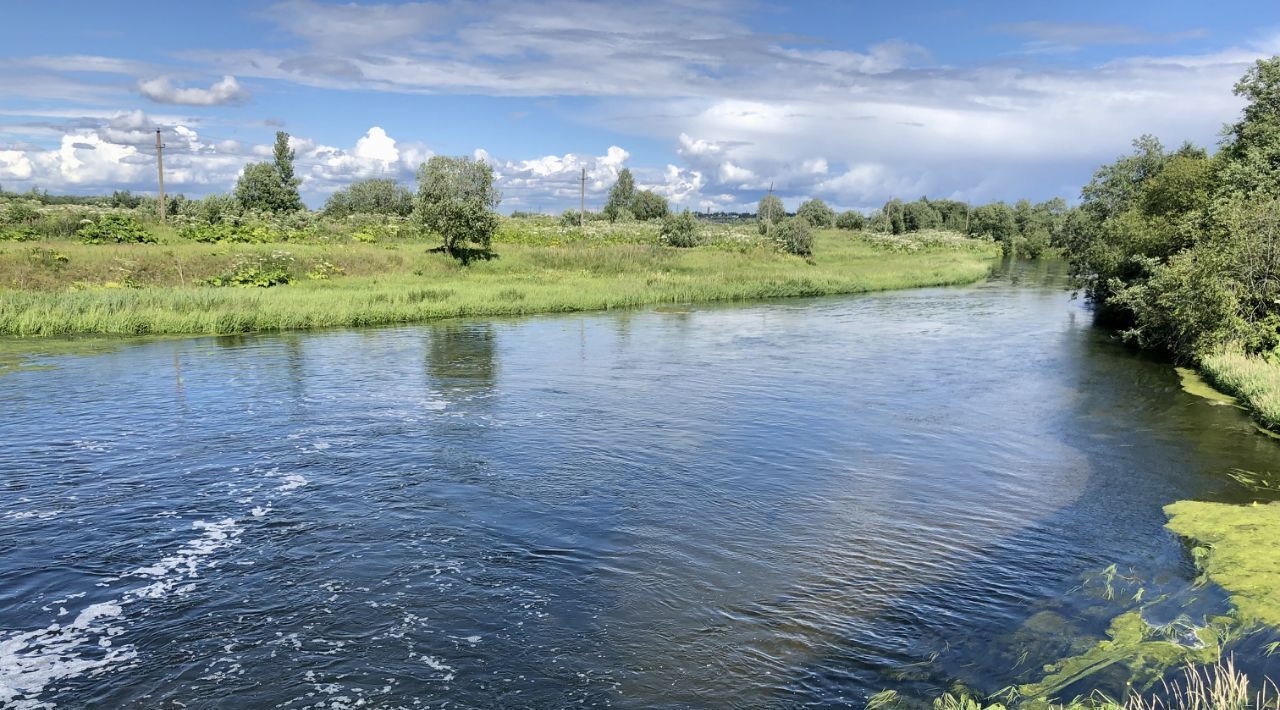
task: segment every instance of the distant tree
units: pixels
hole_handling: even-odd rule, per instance
[[[326,216],[335,217],[343,217],[354,214],[371,214],[401,216],[407,216],[413,211],[413,192],[391,179],[374,178],[355,182],[336,192],[327,200],[323,210]]]
[[[812,227],[827,228],[834,226],[835,218],[835,213],[823,200],[815,198],[806,201],[799,206],[796,216],[807,221]]]
[[[630,205],[630,210],[636,219],[643,220],[657,219],[667,216],[669,210],[667,200],[663,197],[649,190],[642,190],[634,193]]]
[[[443,236],[443,251],[452,255],[466,257],[468,244],[473,244],[481,250],[488,250],[499,221],[496,209],[500,201],[500,195],[494,186],[493,170],[487,163],[466,157],[434,156],[419,168],[417,175],[419,188],[415,206],[417,217],[425,228]]]
[[[947,230],[965,232],[969,209],[968,203],[956,200],[933,200],[929,203],[939,213],[941,220],[940,228]]]
[[[244,208],[276,213],[295,212],[303,208],[298,188],[302,181],[295,176],[294,167],[295,151],[288,146],[289,134],[283,131],[277,131],[273,162],[250,163],[246,165],[235,189],[236,197]]]
[[[137,207],[141,202],[141,198],[132,194],[130,190],[117,190],[112,193],[110,202],[113,207],[132,209]]]
[[[785,208],[781,199],[775,195],[766,195],[758,204],[756,215],[761,233],[765,233],[771,227],[781,223],[787,216]]]
[[[1003,201],[975,207],[971,212],[969,232],[970,236],[991,239],[1000,243],[1006,255],[1012,252],[1015,239],[1018,235],[1018,227],[1013,210]]]
[[[608,219],[612,222],[626,219],[631,216],[631,208],[635,195],[635,184],[633,175],[628,168],[623,168],[619,173],[617,180],[610,190],[607,202],[604,211]]]
[[[865,217],[862,213],[850,210],[843,212],[836,218],[835,225],[838,229],[858,231],[864,228],[866,221]]]
[[[903,223],[905,231],[912,232],[939,228],[942,224],[942,214],[923,196],[920,200],[905,204],[903,208]]]
[[[889,231],[893,234],[903,234],[906,230],[904,205],[901,200],[895,198],[886,203],[882,210],[888,223]]]

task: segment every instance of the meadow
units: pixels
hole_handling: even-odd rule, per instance
[[[835,230],[818,230],[811,259],[781,253],[764,242],[753,227],[705,225],[700,247],[680,249],[659,245],[656,223],[591,223],[584,229],[560,226],[548,218],[503,219],[490,254],[464,262],[436,250],[433,242],[363,232],[270,243],[203,243],[157,229],[157,243],[87,244],[69,240],[26,241],[0,245],[0,334],[13,336],[213,334],[404,323],[459,316],[508,315],[627,308],[651,304],[732,301],[855,293],[900,288],[971,283],[985,276],[1000,248],[992,243],[940,231],[888,238]]]

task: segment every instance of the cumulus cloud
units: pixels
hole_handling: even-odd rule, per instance
[[[182,87],[175,85],[170,77],[162,75],[151,79],[143,80],[138,83],[138,89],[143,96],[158,103],[198,106],[212,106],[245,103],[251,98],[249,92],[240,85],[234,76],[226,75],[206,89],[202,88]]]

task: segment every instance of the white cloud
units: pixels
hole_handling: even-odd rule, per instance
[[[154,78],[140,81],[137,86],[141,94],[155,102],[161,103],[200,106],[212,106],[245,103],[251,98],[249,92],[240,85],[234,76],[228,75],[215,82],[208,88],[187,88],[174,85],[170,77],[162,75]]]

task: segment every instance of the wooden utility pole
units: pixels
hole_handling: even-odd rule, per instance
[[[770,228],[772,225],[772,199],[766,199],[767,208],[766,223],[766,228]],[[768,193],[769,198],[771,198],[774,187],[774,183],[771,181],[770,187]]]
[[[157,128],[156,133],[157,166],[158,170],[159,200],[159,217],[161,222],[164,222],[166,217],[165,192],[164,188],[163,147],[161,136],[161,129]]]
[[[582,167],[580,181],[580,205],[579,222],[580,229],[584,228],[585,218],[585,185],[586,179],[585,168]]]

